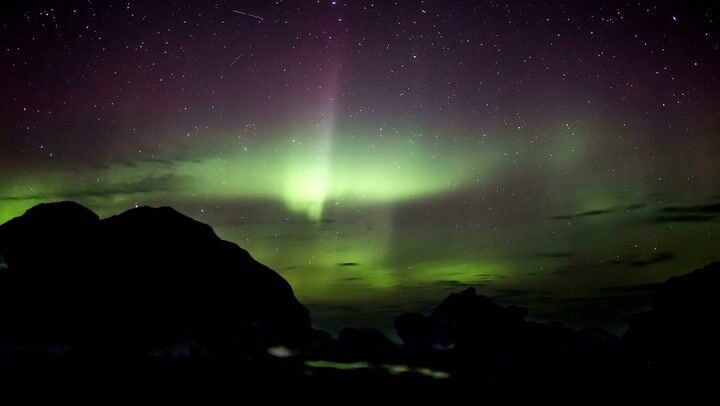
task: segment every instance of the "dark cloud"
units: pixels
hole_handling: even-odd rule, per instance
[[[621,207],[616,207],[600,210],[591,210],[583,212],[563,215],[559,215],[551,217],[551,219],[556,220],[564,220],[577,219],[581,218],[598,216],[620,211],[626,211],[626,212],[639,210],[646,207],[646,204],[640,203],[636,204],[633,204]]]
[[[664,216],[655,216],[649,219],[649,223],[690,223],[709,222],[714,220],[718,216],[711,215],[685,214],[680,215]]]
[[[428,283],[404,286],[403,289],[409,291],[426,291],[427,289],[440,291],[464,289],[468,287],[477,287],[485,285],[486,283],[478,280],[477,282],[463,282],[451,279],[443,279]]]
[[[555,275],[566,275],[580,272],[595,271],[601,272],[611,267],[620,266],[628,266],[636,268],[641,268],[676,259],[677,255],[670,252],[661,252],[649,257],[630,260],[615,259],[603,261],[600,263],[570,264],[559,266],[553,269],[551,273]]]
[[[552,271],[552,274],[559,275],[564,275],[574,273],[579,271],[583,269],[581,267],[573,266],[569,266],[567,267],[563,267],[556,269]]]
[[[532,296],[537,293],[530,290],[518,289],[503,289],[499,290],[496,290],[492,297],[499,299],[515,298]]]
[[[265,240],[288,241],[302,241],[310,239],[315,236],[310,233],[306,233],[299,233],[293,234],[289,233],[279,234],[269,234],[264,237]],[[289,220],[287,224],[290,224]]]
[[[136,158],[130,159],[118,159],[112,162],[113,164],[130,168],[135,168],[150,165],[156,165],[162,167],[171,168],[179,164],[188,163],[199,163],[201,160],[187,156],[175,153],[166,155],[166,157],[162,158],[155,157],[146,159],[140,159]]]
[[[675,254],[667,252],[663,252],[655,255],[649,258],[642,260],[635,260],[630,262],[631,266],[639,268],[648,266],[656,264],[673,260],[677,257]]]
[[[467,287],[473,286],[477,286],[480,284],[475,284],[462,282],[454,280],[440,280],[436,282],[435,281],[434,285],[441,289],[463,289]]]
[[[604,210],[592,210],[579,213],[572,214],[566,215],[560,215],[551,217],[552,219],[557,220],[565,220],[581,218],[597,216],[612,213],[617,209],[606,209]]]
[[[670,252],[661,252],[647,258],[643,259],[624,260],[620,259],[614,259],[606,262],[607,264],[614,265],[626,265],[637,268],[645,267],[659,263],[674,260],[678,256]]]
[[[720,203],[712,203],[708,204],[703,204],[683,206],[672,206],[661,208],[657,211],[657,215],[648,220],[652,223],[678,223],[683,222],[690,223],[709,222],[715,220],[720,214]]]
[[[597,263],[573,264],[569,264],[557,267],[551,272],[558,275],[567,274],[578,272],[594,270],[599,271],[606,269],[611,266],[623,265],[625,261],[618,259],[614,259],[612,260],[604,260]]]
[[[548,252],[546,253],[539,253],[534,255],[534,257],[541,258],[559,259],[564,258],[569,258],[573,255],[569,252]]]
[[[660,212],[669,213],[686,213],[709,214],[720,214],[720,203],[715,203],[711,204],[704,205],[682,206],[675,206],[667,207],[660,209]]]
[[[156,192],[166,192],[182,190],[184,185],[188,184],[190,178],[183,176],[168,174],[169,175],[154,176],[146,177],[137,181],[127,182],[119,182],[114,184],[93,186],[80,189],[72,189],[52,194],[40,194],[21,196],[0,196],[0,201],[29,200],[75,199],[79,199],[91,197],[111,197],[121,195]]]
[[[648,283],[646,284],[640,284],[624,286],[613,286],[597,289],[597,292],[603,294],[625,294],[646,293],[648,292],[653,293],[663,285],[662,283]]]
[[[585,271],[602,269],[606,267],[606,264],[591,264],[588,263],[584,264],[570,264],[557,267],[551,273],[559,275]]]

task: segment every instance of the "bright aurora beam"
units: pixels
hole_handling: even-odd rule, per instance
[[[298,212],[304,212],[309,219],[316,221],[321,219],[328,194],[328,185],[330,177],[331,161],[337,109],[338,73],[336,69],[329,82],[322,120],[318,126],[317,141],[314,141],[315,155],[310,157],[310,162],[290,162],[288,170],[284,195],[284,199],[289,209]]]

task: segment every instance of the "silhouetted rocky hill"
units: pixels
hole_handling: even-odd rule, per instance
[[[218,238],[210,227],[189,218],[170,208],[140,207],[104,220],[86,208],[71,202],[38,205],[0,227],[0,252],[9,266],[0,276],[0,318],[3,328],[0,337],[3,343],[33,350],[54,350],[67,349],[138,356],[182,343],[192,343],[191,347],[213,354],[225,354],[253,352],[275,345],[302,345],[313,339],[308,311],[296,299],[289,284],[276,273],[253,259],[247,252],[236,245]]]

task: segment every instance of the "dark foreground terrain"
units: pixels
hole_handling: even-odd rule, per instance
[[[356,387],[407,389],[413,394],[464,389],[501,392],[532,388],[552,390],[582,389],[595,393],[612,388],[682,387],[712,383],[717,375],[720,347],[717,292],[720,281],[720,262],[669,280],[658,290],[653,310],[627,317],[629,328],[622,338],[598,329],[572,330],[559,324],[528,321],[526,309],[501,306],[470,289],[450,295],[427,314],[400,314],[394,326],[403,344],[395,344],[378,331],[367,329],[344,329],[337,339],[312,328],[308,310],[296,300],[288,283],[235,244],[219,239],[209,227],[168,208],[138,208],[104,220],[72,201],[37,206],[0,227],[0,253],[8,266],[0,268],[0,371],[25,382],[66,381],[81,388],[97,382],[130,382],[184,389],[202,385],[250,388],[256,384],[292,385],[329,390]]]

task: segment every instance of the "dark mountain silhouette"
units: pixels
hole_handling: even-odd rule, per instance
[[[0,339],[9,344],[28,345],[43,348],[67,346],[76,350],[141,355],[184,340],[195,343],[212,354],[255,351],[274,345],[297,345],[307,343],[313,336],[308,311],[296,300],[288,283],[273,271],[253,259],[247,252],[236,245],[218,238],[209,226],[193,220],[170,208],[140,207],[104,220],[77,203],[63,202],[37,206],[0,227],[0,250],[9,268],[0,275]]]
[[[720,263],[716,262],[685,275],[671,278],[658,289],[652,310],[628,317],[629,328],[623,338],[631,353],[645,362],[693,366],[716,366],[720,360],[720,303],[717,292],[720,287]]]

